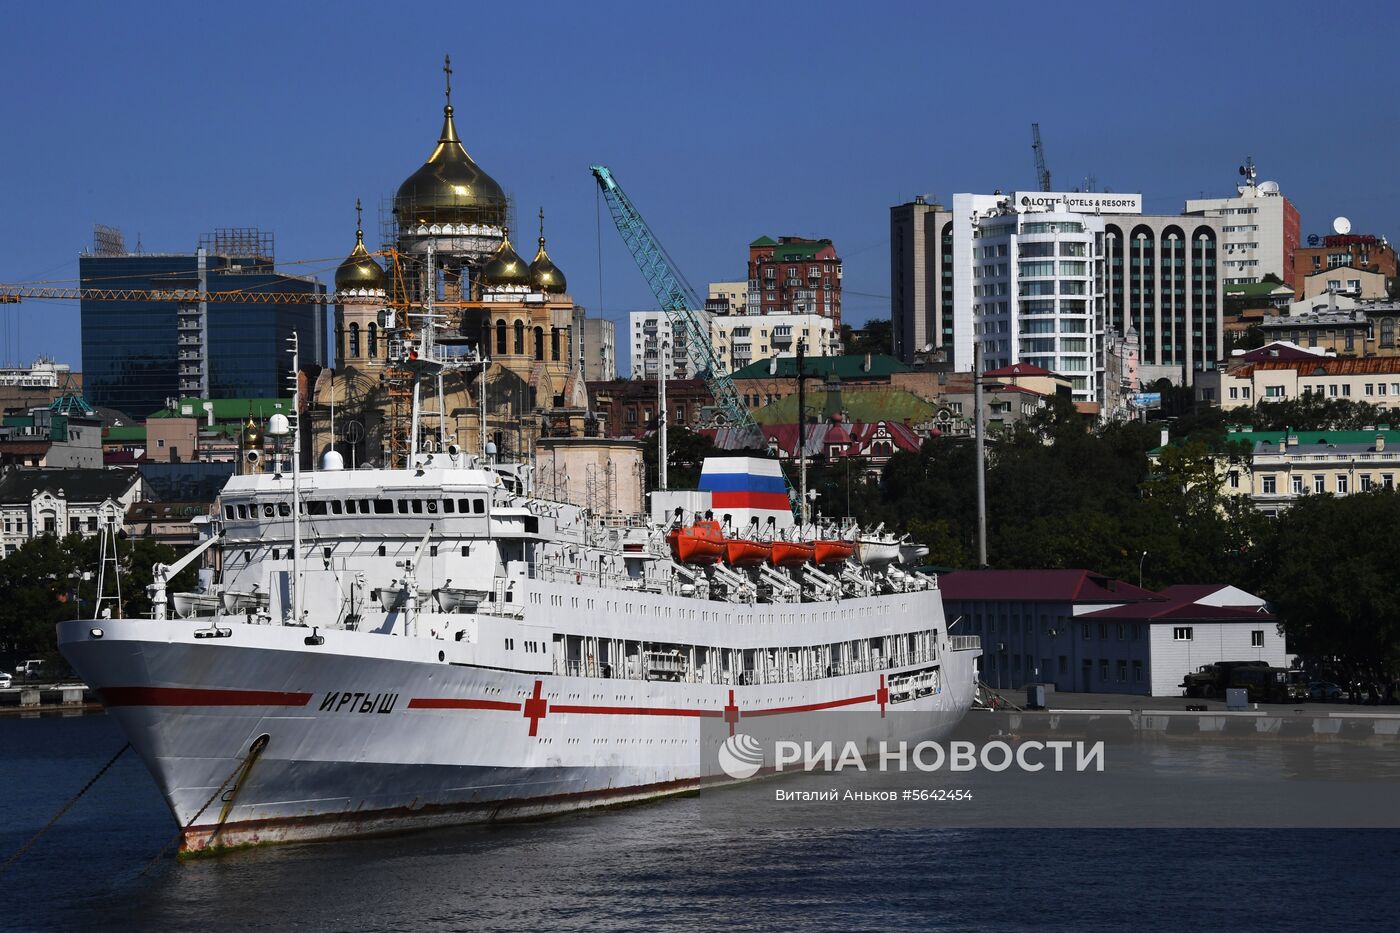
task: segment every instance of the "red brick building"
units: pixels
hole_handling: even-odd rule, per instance
[[[1340,268],[1351,268],[1379,273],[1392,280],[1400,273],[1395,249],[1383,238],[1368,234],[1328,235],[1322,238],[1310,237],[1307,246],[1293,250],[1293,278],[1291,282],[1298,298],[1309,297],[1305,290],[1307,277],[1315,273]]]
[[[831,319],[839,332],[841,317],[841,291],[842,265],[830,239],[815,240],[798,237],[780,237],[777,241],[763,235],[749,244],[748,281],[748,314],[817,314]]]
[[[657,427],[657,385],[655,380],[619,379],[586,383],[591,410],[606,417],[605,434],[609,437],[643,437]],[[667,401],[668,423],[697,430],[701,427],[702,411],[715,405],[713,397],[702,379],[673,379],[667,381]]]

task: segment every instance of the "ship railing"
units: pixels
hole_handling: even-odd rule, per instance
[[[795,683],[855,674],[876,673],[918,664],[935,662],[938,658],[937,649],[931,648],[927,650],[900,653],[887,657],[879,655],[847,661],[834,661],[830,663],[791,661],[785,665],[760,670],[751,668],[724,672],[722,680],[726,683],[741,685]]]
[[[980,650],[981,646],[981,642],[980,635],[959,635],[950,637],[952,651]]]

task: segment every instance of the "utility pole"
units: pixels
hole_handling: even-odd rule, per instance
[[[666,397],[666,360],[669,342],[663,339],[660,344],[658,362],[658,488],[663,491],[668,489],[668,417]]]
[[[805,356],[805,340],[798,340],[796,352],[796,377],[798,381],[799,460],[799,526],[805,526],[808,522],[807,475],[805,440],[806,435],[805,374],[804,370]]]
[[[987,537],[985,479],[985,423],[983,411],[983,346],[979,338],[974,345],[974,413],[977,515],[978,568],[987,567]]]

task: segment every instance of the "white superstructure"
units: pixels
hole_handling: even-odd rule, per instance
[[[430,825],[533,815],[677,792],[716,778],[715,749],[750,717],[791,717],[795,729],[818,728],[838,710],[868,712],[874,738],[943,736],[972,703],[979,650],[976,638],[950,638],[934,579],[895,564],[752,568],[679,564],[659,523],[611,517],[535,497],[530,467],[492,464],[454,452],[416,455],[410,470],[328,470],[291,476],[266,473],[234,477],[222,493],[210,556],[217,573],[200,592],[176,593],[169,613],[160,590],[155,619],[79,620],[58,627],[61,650],[121,724],[160,785],[191,849],[360,834]],[[178,568],[157,568],[158,586]]]

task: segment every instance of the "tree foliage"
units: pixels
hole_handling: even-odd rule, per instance
[[[1394,529],[1400,525],[1400,493],[1388,489],[1343,496],[1306,496],[1280,516],[1270,534],[1263,538],[1256,565],[1258,590],[1274,605],[1283,622],[1291,650],[1307,655],[1338,659],[1343,667],[1356,671],[1386,672],[1400,666],[1400,590],[1396,587]]]
[[[54,625],[68,619],[93,617],[97,604],[100,555],[100,539],[73,534],[61,538],[46,534],[30,540],[0,562],[0,657],[18,659],[43,658],[51,669],[63,670],[66,666],[58,655]],[[151,606],[145,590],[152,578],[152,566],[158,562],[169,563],[177,557],[173,549],[150,539],[118,538],[119,575],[108,574],[104,582],[104,595],[116,597],[120,588],[120,616],[137,617],[149,615]],[[191,566],[174,579],[172,589],[192,589],[196,570]],[[117,615],[111,603],[103,605]]]

